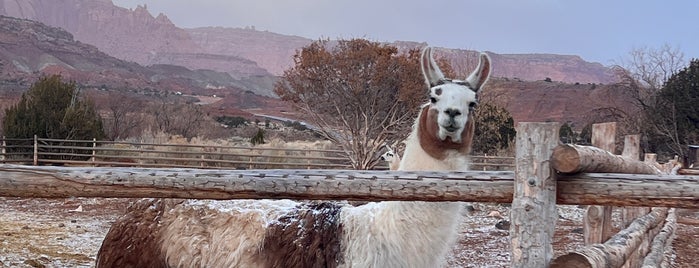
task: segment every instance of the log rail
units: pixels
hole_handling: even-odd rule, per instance
[[[5,164],[0,166],[0,196],[15,197],[61,198],[66,197],[164,197],[198,199],[261,199],[265,198],[314,199],[332,199],[374,201],[389,200],[420,201],[454,201],[510,203],[513,199],[514,185],[514,173],[507,171],[430,172],[388,171],[310,170],[216,170],[173,168],[145,168],[25,166]],[[699,176],[614,174],[585,173],[557,177],[557,204],[597,204],[627,206],[646,206],[692,208],[699,208]]]

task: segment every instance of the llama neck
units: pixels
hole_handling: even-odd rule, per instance
[[[361,206],[343,210],[344,234],[344,241],[348,243],[344,249],[348,257],[344,260],[353,263],[345,263],[345,267],[439,267],[457,236],[458,227],[461,217],[462,204],[454,202],[401,202],[391,201],[389,202],[371,203]]]
[[[406,148],[401,161],[399,169],[412,171],[423,170],[436,170],[465,171],[469,169],[470,162],[469,155],[472,145],[473,134],[475,127],[472,119],[468,121],[462,134],[462,143],[455,143],[449,140],[445,141],[440,141],[436,136],[436,130],[430,128],[427,123],[428,109],[426,105],[421,111],[413,127],[412,131],[406,140]]]

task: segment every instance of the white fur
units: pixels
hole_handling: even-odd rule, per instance
[[[343,239],[346,243],[346,267],[436,267],[442,264],[444,256],[457,237],[457,229],[461,213],[462,204],[454,202],[381,202],[353,208],[345,208],[341,213],[345,233]],[[468,77],[477,79],[468,82],[473,88],[463,86],[457,83],[449,83],[431,86],[432,82],[436,83],[445,78],[433,59],[430,48],[426,48],[423,52],[421,64],[426,81],[430,88],[430,96],[437,99],[427,105],[432,109],[438,109],[440,113],[438,122],[440,126],[439,137],[442,141],[448,136],[455,142],[471,142],[461,140],[461,134],[468,119],[469,104],[476,101],[475,92],[486,82],[489,72],[489,59],[485,56],[474,73],[479,72],[487,65],[485,76],[472,74]],[[467,170],[469,166],[468,154],[454,150],[446,151],[444,160],[436,159],[423,150],[418,137],[418,120],[406,141],[406,148],[398,170],[445,170],[460,171]],[[462,114],[444,119],[441,115],[448,109],[459,110]],[[459,129],[453,130],[447,128],[451,126]],[[442,94],[436,94],[439,87]]]
[[[343,240],[346,244],[345,261],[345,267],[437,267],[442,264],[444,256],[457,237],[457,231],[461,206],[460,203],[449,202],[445,203],[425,202],[379,202],[342,210],[341,214],[344,230]]]
[[[394,149],[387,145],[386,144],[387,152],[383,153],[380,158],[384,161],[388,162],[389,168],[391,170],[397,170],[399,167],[401,160],[401,158],[399,154],[393,150]]]
[[[444,256],[457,237],[457,228],[460,221],[462,204],[454,202],[391,202],[369,203],[358,207],[346,206],[341,209],[340,218],[343,230],[341,241],[343,250],[341,267],[437,267],[442,265]],[[166,257],[169,265],[173,267],[260,267],[264,262],[259,252],[262,248],[266,227],[296,203],[289,201],[232,201],[219,203],[233,205],[233,209],[213,207],[209,201],[189,201],[165,213],[159,222],[165,229],[162,239],[162,252]],[[477,100],[475,92],[486,82],[490,68],[488,58],[482,54],[481,60],[487,61],[485,70],[482,62],[466,82],[436,83],[445,78],[432,57],[431,48],[423,50],[422,63],[423,73],[430,88],[431,97],[439,99],[426,105],[439,111],[439,139],[450,137],[453,142],[462,143],[461,134],[469,117],[469,105]],[[468,152],[446,149],[442,152],[443,160],[435,159],[423,149],[417,134],[419,126],[417,120],[406,142],[406,148],[398,169],[407,171],[432,170],[465,171],[469,166]],[[445,113],[448,109],[461,112],[450,116]]]

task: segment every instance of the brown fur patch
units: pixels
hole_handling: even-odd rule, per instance
[[[276,222],[270,225],[267,231],[261,253],[262,257],[267,261],[267,267],[289,268],[294,267],[304,268],[309,267],[336,267],[343,262],[341,252],[342,227],[340,220],[341,205],[329,202],[305,203],[296,210],[282,217]]]
[[[108,232],[97,254],[96,267],[167,267],[165,257],[161,251],[161,240],[160,235],[163,228],[160,221],[164,212],[167,211],[175,205],[182,202],[181,200],[147,199],[142,199],[133,204],[128,208],[128,212],[114,223]]]
[[[450,138],[441,141],[438,136],[439,127],[437,121],[438,112],[429,108],[427,105],[420,113],[420,117],[418,119],[418,133],[417,133],[420,144],[424,151],[436,159],[443,160],[446,156],[446,150],[456,150],[464,154],[470,154],[475,127],[473,118],[469,118],[463,131],[461,136],[462,142],[460,143],[453,142]]]

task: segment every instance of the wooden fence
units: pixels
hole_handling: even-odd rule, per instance
[[[670,235],[645,236],[649,227],[665,235],[672,232],[673,212],[662,208],[699,208],[699,175],[630,174],[647,168],[643,162],[586,147],[574,147],[575,154],[558,145],[558,123],[519,123],[517,129],[515,171],[472,171],[464,172],[313,170],[213,170],[178,168],[71,167],[0,165],[0,196],[29,197],[164,197],[218,199],[259,198],[386,200],[458,201],[512,203],[510,236],[512,267],[619,267],[627,263],[630,256],[644,242],[664,248]],[[556,220],[556,204],[571,204],[658,207],[632,221],[628,227],[605,241],[591,243],[586,249],[563,255],[577,262],[564,262],[561,258],[553,259],[552,241]],[[665,255],[655,250],[640,258],[654,266]],[[573,167],[570,172],[562,167]],[[586,150],[594,153],[579,153]],[[582,266],[568,266],[577,263]]]
[[[3,138],[0,147],[0,163],[13,164],[99,166],[136,167],[167,167],[221,169],[350,169],[351,165],[346,153],[341,150],[274,148],[255,147],[165,144],[87,140],[70,140],[39,138],[35,137],[31,139],[11,139]],[[514,170],[514,157],[484,156],[472,156],[474,170]],[[387,163],[381,163],[374,169],[383,170],[388,169]]]

